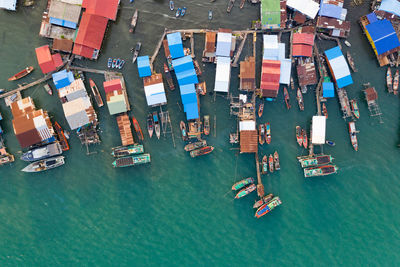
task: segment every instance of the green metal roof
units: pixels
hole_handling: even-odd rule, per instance
[[[126,112],[127,110],[127,109],[124,97],[121,95],[123,97],[114,97],[113,96],[112,101],[108,102],[107,103],[110,114],[111,115],[117,114],[119,113]]]
[[[270,28],[279,28],[280,26],[280,0],[262,0],[261,3],[261,20],[263,29]]]

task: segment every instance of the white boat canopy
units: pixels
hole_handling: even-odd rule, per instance
[[[312,144],[325,144],[326,128],[326,117],[324,116],[313,116],[312,121],[312,134],[311,138]]]

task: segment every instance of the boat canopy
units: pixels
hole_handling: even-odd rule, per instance
[[[312,121],[312,134],[311,138],[312,144],[325,144],[326,126],[326,117],[324,116],[313,116]]]

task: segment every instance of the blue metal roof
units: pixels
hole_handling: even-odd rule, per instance
[[[151,76],[151,71],[149,59],[149,56],[141,56],[137,58],[137,63],[138,67],[139,77],[146,77]]]
[[[196,93],[192,93],[188,94],[183,94],[183,95],[181,94],[182,103],[185,105],[191,103],[197,103],[197,97]]]
[[[351,76],[349,75],[347,76],[345,76],[339,79],[336,79],[336,81],[338,88],[344,88],[346,86],[353,84],[353,81]]]
[[[329,60],[342,56],[343,56],[342,52],[339,47],[340,46],[337,46],[332,48],[328,50],[327,50],[324,52],[326,56],[328,59]]]
[[[394,14],[400,17],[400,2],[396,0],[382,0],[382,1],[379,8],[377,9],[381,10]]]
[[[183,85],[180,86],[180,89],[181,95],[186,94],[194,93],[196,92],[195,87],[195,86],[192,82],[191,84]]]
[[[179,58],[184,56],[183,46],[182,43],[181,34],[178,32],[175,33],[167,34],[167,39],[170,52],[172,59]]]
[[[181,34],[178,32],[173,33],[167,34],[167,40],[169,45],[183,44],[182,43]]]
[[[72,72],[66,72],[68,71],[64,69],[64,70],[52,74],[53,81],[57,89],[60,89],[69,85],[74,81],[74,77]]]
[[[172,64],[175,72],[180,72],[185,71],[190,69],[194,69],[194,65],[191,56],[188,55],[177,59],[172,60]]]
[[[383,20],[379,20],[373,23],[367,25],[366,28],[374,43],[377,51],[379,56],[380,55],[397,47],[400,46],[399,40],[390,21],[385,19]]]
[[[334,84],[331,82],[324,82],[322,83],[323,91],[323,97],[328,98],[333,97],[335,96],[334,89]]]
[[[331,4],[324,4],[321,2],[319,13],[319,16],[324,16],[339,19],[341,19],[342,14],[342,10],[343,8],[339,6]]]
[[[196,74],[194,70],[190,70],[188,71],[179,73],[179,76],[177,73],[177,76],[178,82],[180,86],[190,84],[194,84],[198,83],[198,79]]]
[[[378,19],[375,13],[372,12],[372,13],[366,15],[367,19],[368,19],[369,23],[373,23],[377,21]]]
[[[74,29],[76,29],[77,25],[76,23],[70,21],[57,18],[50,17],[49,23],[50,22],[52,24],[58,25]]]
[[[184,109],[186,113],[187,120],[190,120],[199,118],[199,113],[198,109],[197,102],[196,103],[192,103],[184,105]]]

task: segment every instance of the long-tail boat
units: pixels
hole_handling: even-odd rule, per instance
[[[399,78],[399,70],[397,70],[394,76],[393,85],[393,91],[394,95],[397,95],[398,94]]]
[[[49,84],[45,84],[44,87],[45,91],[50,95],[53,95],[53,93],[52,89]]]
[[[297,144],[298,142],[299,146],[302,146],[303,142],[302,137],[303,139],[302,135],[301,131],[302,131],[300,126],[296,126],[296,136]]]
[[[161,134],[161,128],[158,116],[157,111],[154,111],[153,114],[154,130],[156,134],[157,139],[159,139]]]
[[[302,141],[303,147],[307,149],[308,145],[308,140],[307,133],[305,129],[302,129],[301,131],[302,137]]]
[[[350,66],[353,71],[353,72],[357,72],[357,69],[355,65],[354,60],[352,57],[350,52],[348,50],[346,54],[348,62]]]
[[[30,67],[27,67],[21,71],[12,76],[13,77],[8,78],[8,81],[12,81],[17,80],[27,75],[33,71],[34,69],[34,67],[32,66],[28,66]]]
[[[267,155],[264,155],[262,159],[262,174],[264,174],[268,173],[268,159]]]
[[[262,146],[264,144],[265,140],[265,126],[264,124],[260,124],[259,127],[259,142]]]
[[[351,122],[349,122],[349,132],[352,145],[355,151],[358,151],[358,144],[357,137],[356,135],[357,131],[355,127],[355,122],[353,121]]]
[[[284,87],[284,98],[287,109],[290,109],[291,108],[290,101],[290,97],[286,87]]]
[[[232,8],[233,8],[235,0],[229,0],[227,9],[227,13],[230,13]]]
[[[132,120],[134,128],[137,134],[139,140],[141,141],[145,140],[144,139],[143,133],[140,126],[138,122],[134,116],[132,116]]]
[[[140,154],[144,152],[144,150],[143,145],[137,144],[132,144],[134,145],[122,146],[112,148],[112,150],[111,155],[114,157],[120,157],[127,156],[135,154]]]
[[[146,153],[147,154],[143,154],[134,156],[130,156],[118,158],[112,163],[113,167],[125,167],[134,166],[151,162],[150,154]]]
[[[270,201],[264,204],[258,208],[255,214],[255,217],[258,218],[262,217],[263,216],[268,213],[276,207],[282,204],[282,203],[279,197],[277,196]]]
[[[261,102],[258,109],[258,116],[261,117],[263,113],[264,106],[264,102]]]
[[[355,99],[351,99],[353,100],[350,100],[351,108],[353,114],[355,118],[359,119],[360,115],[359,110],[357,103]]]
[[[244,6],[246,0],[241,0],[240,4],[239,8],[240,7],[241,10]]]
[[[290,81],[291,89],[294,90],[295,89],[293,77],[291,75]]]
[[[54,128],[63,151],[66,151],[70,149],[68,142],[63,130],[60,125],[59,125],[57,121],[55,121],[54,126]]]
[[[323,115],[326,117],[327,120],[328,116],[328,112],[325,104],[324,102],[322,105],[322,111]]]
[[[180,128],[182,136],[183,141],[187,141],[188,139],[188,135],[185,122],[183,121],[181,121],[180,124]]]
[[[168,85],[171,91],[175,90],[175,86],[174,85],[172,76],[166,63],[164,63],[164,72],[167,82]]]
[[[262,198],[254,203],[253,208],[258,208],[265,203],[269,203],[267,202],[271,201],[274,196],[273,194],[268,194],[268,195],[261,197]]]
[[[207,146],[197,149],[194,150],[190,152],[190,155],[192,158],[211,153],[214,149],[214,147],[212,146]]]
[[[204,115],[204,133],[205,135],[209,135],[210,129],[210,120],[209,115]]]
[[[147,127],[150,139],[152,137],[154,130],[154,126],[153,117],[151,113],[149,113],[147,119]]]
[[[274,154],[274,169],[276,170],[280,170],[280,166],[279,155],[277,151],[275,151]]]
[[[134,33],[137,23],[138,17],[138,9],[136,9],[132,17],[131,22],[129,27],[129,31],[130,33]]]
[[[254,183],[254,178],[250,177],[239,181],[232,185],[232,190],[238,190],[250,184]]]
[[[331,162],[335,159],[330,155],[321,155],[317,156],[313,156],[303,157],[299,157],[299,161],[301,165],[302,168],[305,168],[319,166],[328,164],[333,163]]]
[[[196,149],[206,146],[207,144],[206,140],[203,140],[195,142],[185,145],[184,150],[188,152],[189,152]]]
[[[247,187],[242,189],[236,194],[235,199],[238,199],[243,197],[247,195],[255,190],[256,190],[256,185],[254,184],[252,184]]]
[[[332,174],[337,173],[338,167],[335,165],[324,165],[326,166],[313,167],[304,169],[304,175],[306,178],[311,177],[319,176],[323,176]]]
[[[391,69],[392,68],[388,67],[386,76],[386,80],[388,91],[389,93],[393,93],[393,80],[392,76]]]
[[[134,53],[132,59],[132,63],[136,63],[135,62],[139,54],[141,47],[141,42],[138,42],[135,47],[134,51],[132,52]]]
[[[304,103],[303,96],[299,87],[298,86],[297,93],[297,99],[299,107],[300,110],[303,111],[304,111]]]
[[[93,80],[90,77],[89,81],[90,87],[93,94],[98,107],[102,107],[104,104],[102,100],[101,96],[97,87]]]
[[[265,133],[265,140],[267,144],[270,144],[271,142],[271,133],[270,124],[268,121],[265,125],[266,132]]]
[[[269,169],[270,173],[273,173],[274,171],[274,160],[272,154],[270,154],[268,159],[269,165]]]

